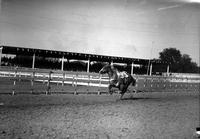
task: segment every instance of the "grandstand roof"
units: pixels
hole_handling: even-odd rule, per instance
[[[62,58],[63,56],[67,59],[87,60],[90,59],[90,61],[110,62],[113,61],[113,62],[122,63],[130,63],[134,62],[136,64],[144,64],[144,65],[148,63],[149,61],[149,59],[141,59],[135,58],[121,57],[111,56],[101,55],[91,54],[81,53],[69,52],[61,51],[49,50],[30,48],[21,47],[5,46],[0,46],[3,47],[2,53],[5,54],[23,55],[27,55],[31,56],[35,53],[36,56],[48,57],[57,58]],[[159,60],[152,59],[151,62],[151,63],[162,64],[168,64],[165,62],[163,62]]]

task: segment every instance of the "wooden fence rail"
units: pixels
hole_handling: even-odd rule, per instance
[[[72,72],[51,71],[39,70],[21,70],[16,69],[4,70],[0,69],[0,94],[8,93],[14,95],[14,94],[23,93],[28,94],[26,93],[36,94],[45,93],[43,94],[60,93],[71,93],[75,94],[84,93],[90,94],[91,93],[95,93],[99,94],[108,92],[107,88],[109,81],[108,77],[104,76],[94,73]],[[129,88],[130,91],[140,92],[144,92],[163,91],[161,92],[172,91],[174,92],[179,91],[199,91],[200,85],[200,78],[177,78],[173,77],[151,76],[146,76],[139,75],[135,76],[137,82],[135,87],[131,86]]]

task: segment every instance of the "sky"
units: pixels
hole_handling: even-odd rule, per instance
[[[22,47],[35,48],[74,52],[94,54],[148,59],[151,58],[158,58],[161,51],[166,48],[173,47],[181,51],[182,54],[189,54],[193,61],[200,65],[199,61],[200,45],[200,3],[187,0],[0,0],[0,45],[5,45]]]

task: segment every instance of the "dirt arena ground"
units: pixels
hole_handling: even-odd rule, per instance
[[[159,92],[155,93],[126,94],[124,100],[119,100],[119,94],[111,95],[69,95],[60,94],[46,95],[17,95],[13,96],[5,95],[0,95],[0,138],[5,139],[65,139],[190,139],[197,138],[194,136],[195,130],[199,123],[199,108],[198,93],[184,92],[174,93]]]

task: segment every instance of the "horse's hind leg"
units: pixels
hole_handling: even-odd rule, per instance
[[[123,96],[125,92],[123,93],[121,92],[120,100],[122,100]]]
[[[127,90],[128,89],[123,89],[121,92],[120,100],[122,100],[122,99],[124,95]]]

